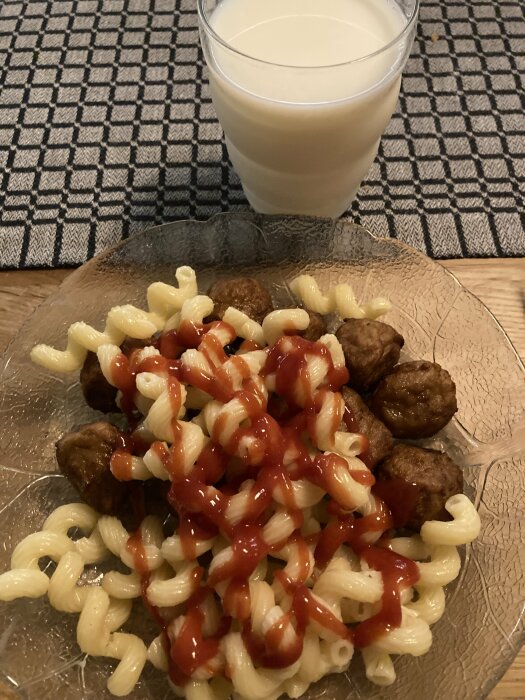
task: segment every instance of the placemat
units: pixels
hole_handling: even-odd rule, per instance
[[[51,267],[79,264],[120,239],[149,226],[181,218],[205,218],[218,211],[248,207],[238,180],[230,165],[210,99],[203,59],[199,48],[195,0],[2,0],[0,7],[0,267]],[[395,236],[437,258],[525,255],[525,94],[524,90],[525,38],[522,0],[422,0],[417,38],[406,69],[398,109],[383,138],[379,154],[348,215],[377,234]]]

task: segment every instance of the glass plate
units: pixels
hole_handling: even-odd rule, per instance
[[[37,341],[63,347],[69,324],[82,319],[102,328],[109,307],[128,301],[144,307],[146,285],[158,279],[173,283],[175,266],[186,263],[196,267],[201,290],[218,276],[253,275],[270,284],[277,301],[289,298],[286,283],[299,273],[314,273],[322,287],[344,281],[351,282],[359,298],[368,299],[379,294],[389,296],[394,306],[386,319],[406,337],[406,357],[432,359],[449,369],[457,384],[459,412],[446,431],[429,442],[446,448],[464,467],[466,491],[474,499],[483,523],[479,539],[463,554],[465,560],[459,579],[448,588],[446,615],[433,627],[434,643],[429,653],[421,658],[402,657],[395,661],[398,679],[390,689],[375,688],[365,680],[359,659],[354,661],[348,674],[328,677],[311,689],[306,697],[339,700],[355,698],[402,700],[483,698],[510,664],[524,639],[522,611],[525,589],[523,570],[525,454],[522,415],[525,392],[525,370],[506,335],[487,309],[438,264],[395,240],[377,238],[351,223],[300,218],[266,217],[249,214],[223,214],[204,222],[180,222],[151,229],[122,243],[75,271],[33,315],[6,351],[1,370],[0,434],[2,487],[0,491],[1,528],[0,571],[8,570],[11,551],[20,539],[41,526],[46,515],[59,505],[76,499],[76,493],[56,471],[53,443],[74,425],[94,419],[96,414],[83,403],[76,374],[55,376],[30,363],[29,350]],[[0,603],[0,696],[34,699],[91,700],[110,697],[105,687],[111,661],[81,656],[75,642],[76,616],[56,612],[42,599]],[[171,695],[166,679],[150,667],[130,697],[142,700],[160,700]],[[148,620],[139,611],[125,629],[140,628],[148,642],[155,634]]]

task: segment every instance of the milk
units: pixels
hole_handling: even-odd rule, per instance
[[[241,179],[246,196],[255,209],[264,213],[284,213],[338,216],[347,209],[376,154],[380,138],[393,112],[399,91],[400,73],[411,43],[409,34],[395,41],[408,22],[396,4],[387,0],[222,0],[208,19],[211,27],[224,43],[203,34],[203,42],[210,72],[210,86],[214,106],[225,133],[229,155]]]

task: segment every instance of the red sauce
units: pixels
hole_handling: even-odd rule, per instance
[[[246,647],[252,659],[256,665],[275,669],[284,668],[294,663],[300,657],[303,646],[303,637],[295,633],[292,616],[290,612],[283,615],[267,632],[262,638],[254,634],[248,624],[244,625],[242,636]],[[291,625],[293,632],[293,643],[284,645],[287,628]]]
[[[253,351],[261,349],[261,347],[259,344],[252,340],[244,340],[241,344],[239,348],[239,351],[244,353],[245,352]]]
[[[262,559],[269,553],[270,549],[262,537],[262,529],[261,524],[256,523],[251,525],[242,524],[234,528],[232,535],[232,555],[229,561],[214,570],[208,577],[208,585],[213,586],[222,581],[234,579],[247,580]]]
[[[368,486],[373,486],[376,481],[374,475],[368,470],[350,470],[349,472],[352,477],[355,481],[361,485]]]
[[[361,557],[374,569],[380,571],[382,577],[384,589],[381,602],[381,609],[377,614],[360,623],[354,631],[354,643],[357,648],[368,646],[385,634],[401,625],[401,606],[400,593],[401,589],[414,585],[419,579],[418,564],[387,549],[369,546],[361,551]]]
[[[156,347],[164,358],[176,360],[185,349],[178,343],[178,338],[177,331],[173,330],[174,331],[168,331],[162,334],[157,340],[155,344]]]
[[[111,363],[110,374],[114,384],[121,393],[120,405],[121,409],[126,415],[131,416],[135,409],[134,399],[136,390],[135,383],[135,373],[130,365],[129,359],[122,353],[113,358]]]
[[[306,627],[310,622],[314,622],[328,630],[339,638],[352,640],[352,631],[331,612],[329,608],[319,601],[315,599],[310,590],[304,586],[300,586],[296,591],[292,607],[301,633],[303,633]]]
[[[142,537],[141,529],[139,529],[130,536],[126,544],[126,548],[133,558],[133,563],[134,569],[144,576],[149,575],[149,570],[146,552]]]
[[[276,392],[292,405],[296,404],[295,385],[299,382],[302,387],[304,396],[307,404],[313,402],[313,394],[307,372],[307,356],[321,358],[326,362],[327,370],[324,386],[331,391],[336,391],[348,381],[349,375],[346,367],[335,368],[328,348],[322,343],[309,341],[299,336],[288,337],[284,336],[277,341],[269,351],[263,375],[276,374]]]
[[[251,379],[248,364],[239,356],[228,357],[217,337],[207,332],[221,323],[195,324],[184,322],[178,330],[162,334],[155,344],[162,354],[136,363],[136,356],[116,358],[114,369],[127,406],[133,406],[136,373],[144,370],[163,374],[168,380],[168,392],[174,417],[172,421],[173,441],[169,448],[159,441],[151,446],[170,475],[171,485],[168,500],[179,515],[178,531],[184,556],[191,561],[197,559],[197,543],[221,535],[229,540],[232,555],[203,580],[203,569],[195,566],[195,592],[186,603],[182,625],[176,636],[153,605],[148,608],[160,625],[170,661],[170,675],[174,683],[183,686],[199,667],[215,673],[210,662],[217,656],[221,637],[228,632],[234,619],[241,627],[244,641],[255,664],[280,669],[299,659],[307,626],[312,623],[324,627],[334,635],[364,647],[401,623],[400,590],[417,582],[418,565],[370,542],[371,533],[377,539],[394,524],[388,507],[382,501],[384,487],[377,485],[371,471],[355,468],[349,473],[358,484],[374,487],[378,508],[365,517],[349,514],[352,507],[340,472],[349,468],[346,460],[335,454],[318,454],[311,458],[304,437],[315,443],[318,415],[330,391],[336,391],[349,379],[346,368],[335,369],[328,347],[297,336],[282,337],[268,350],[263,376],[274,375],[279,400],[272,398],[269,407],[257,383]],[[384,591],[379,612],[370,619],[351,629],[337,618],[327,606],[317,600],[306,585],[311,573],[309,543],[315,543],[314,556],[317,574],[323,570],[342,544],[351,548],[382,576]],[[217,419],[211,437],[193,467],[185,474],[183,444],[177,415],[181,400],[181,381],[193,385],[224,403],[236,398],[245,410],[247,419],[225,439],[227,416]],[[281,569],[273,575],[291,599],[290,605],[263,636],[251,629],[249,578],[263,559],[287,545],[295,547],[298,563],[292,576]],[[305,478],[324,489],[332,499],[328,507],[331,519],[321,532],[306,538],[300,532],[304,518],[296,505],[293,481]],[[293,532],[281,542],[267,543],[262,535],[276,491],[291,519]],[[202,606],[208,595],[215,596],[214,586],[222,590],[224,617],[215,635],[203,636],[204,614]],[[129,477],[131,459],[135,446],[125,437],[112,457],[112,469],[123,478]],[[147,560],[139,531],[127,541],[137,570],[142,573],[144,593],[149,583]],[[246,506],[238,522],[232,523],[227,517],[229,503],[247,477],[254,481],[245,494]],[[210,373],[184,366],[179,357],[186,348],[199,348],[213,369]],[[308,356],[324,360],[327,374],[322,385],[313,391],[308,373]],[[334,434],[343,418],[350,432],[360,432],[354,417],[347,408],[341,416],[336,410],[329,430]],[[234,384],[224,366],[227,361],[234,365],[241,384]],[[235,332],[225,323],[221,328],[234,338]],[[366,463],[367,441],[364,437],[362,458]],[[294,455],[291,463],[285,464],[285,455]],[[241,456],[239,449],[241,445],[250,447]],[[257,347],[244,342],[243,349]],[[399,523],[393,504],[394,523]]]
[[[346,509],[350,510],[354,509],[356,505],[347,491],[344,480],[340,474],[348,473],[348,463],[342,456],[332,453],[318,455],[315,459],[314,466],[315,472],[311,478],[328,493],[337,504]],[[371,473],[360,470],[354,470],[353,473],[357,476],[356,480],[360,483],[368,484],[373,483],[374,478]]]
[[[414,483],[409,483],[402,479],[397,478],[393,478],[388,480],[383,480],[377,481],[373,488],[373,493],[386,504],[391,513],[394,527],[401,528],[406,526],[418,500],[420,493],[420,487]]]
[[[110,462],[110,469],[113,475],[120,481],[130,481],[133,479],[132,470],[132,454],[123,450],[117,450],[111,455]]]
[[[195,594],[187,603],[187,612],[178,635],[171,640],[171,646],[170,655],[174,665],[171,676],[176,685],[183,686],[195,671],[202,667],[206,668],[219,651],[220,636],[204,637],[202,630],[204,619],[204,614],[200,606],[207,594],[204,588]]]
[[[369,534],[381,534],[390,529],[393,525],[392,518],[389,510],[381,500],[377,499],[377,505],[376,510],[366,516],[357,519],[354,528],[357,539]],[[353,543],[354,548],[359,544],[359,539]]]
[[[358,625],[354,631],[354,644],[358,647],[367,646],[388,632],[401,624],[401,611],[400,590],[415,584],[419,578],[419,571],[417,563],[381,547],[369,545],[363,538],[368,533],[386,531],[392,523],[390,514],[381,501],[377,512],[359,519],[349,514],[328,524],[323,531],[315,550],[316,563],[322,568],[328,563],[342,544],[347,544],[374,569],[381,573],[384,591],[381,602],[381,609],[376,615]]]
[[[353,531],[356,520],[351,514],[340,519],[334,520],[326,525],[321,533],[314,552],[314,556],[316,563],[319,568],[324,569],[340,546],[348,542]]]
[[[182,363],[178,360],[172,359],[162,356],[155,355],[144,358],[142,361],[137,367],[136,373],[143,372],[149,372],[159,374],[163,373],[177,377],[181,371]]]
[[[265,646],[269,649],[279,653],[279,652],[290,653],[290,651],[286,650],[285,637],[288,628],[292,627],[293,631],[292,612],[286,612],[269,628],[264,636]],[[293,659],[296,655],[295,648],[299,645],[291,643],[290,645]],[[285,663],[286,667],[291,664]],[[282,658],[278,660],[282,662]]]
[[[141,436],[139,432],[131,432],[127,433],[120,433],[117,438],[115,450],[112,454],[110,460],[110,469],[113,475],[120,481],[129,481],[133,480],[132,467],[132,455],[138,455],[143,456],[150,446]]]
[[[159,350],[162,356],[171,359],[175,359],[179,357],[185,349],[192,348],[197,348],[202,338],[210,328],[217,324],[198,324],[187,321],[182,321],[179,328],[180,329],[167,331],[160,335],[156,342],[156,346]]]
[[[252,659],[256,664],[270,668],[283,668],[295,663],[302,653],[305,631],[309,623],[316,623],[340,638],[352,641],[353,637],[352,631],[332,613],[330,609],[315,598],[307,586],[289,583],[288,588],[293,597],[291,608],[276,621],[265,634],[263,639],[254,634],[249,625],[245,624],[243,628],[243,639]],[[287,631],[291,639],[286,639]]]
[[[179,513],[179,524],[178,533],[181,541],[181,545],[185,559],[191,561],[195,559],[197,555],[197,543],[208,540],[217,535],[218,529],[214,526],[199,513],[189,513],[181,509]]]
[[[306,539],[296,534],[294,537],[290,538],[291,542],[296,545],[297,549],[298,570],[295,576],[295,581],[301,584],[305,584],[310,574],[311,559],[309,545]]]
[[[220,369],[220,367],[228,358],[228,357],[218,337],[214,334],[207,334],[203,339],[199,346],[200,351],[208,361],[211,366]]]

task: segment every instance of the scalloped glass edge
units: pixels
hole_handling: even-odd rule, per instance
[[[237,214],[218,214],[205,222],[181,221],[151,228],[137,234],[102,253],[71,274],[50,297],[37,308],[8,346],[2,358],[0,377],[8,388],[13,381],[7,369],[20,360],[19,349],[35,324],[35,320],[60,306],[64,297],[83,284],[92,276],[103,275],[114,267],[143,264],[133,257],[132,249],[142,246],[150,256],[156,239],[180,236],[185,241],[178,256],[181,264],[193,264],[191,259],[182,260],[185,245],[190,255],[199,238],[207,238],[206,244],[210,246],[210,256],[203,267],[212,268],[218,254],[220,268],[236,265],[247,258],[252,267],[259,265],[267,272],[269,247],[283,248],[277,267],[286,263],[293,266],[320,267],[321,274],[330,274],[331,266],[370,265],[369,252],[374,251],[373,263],[380,269],[387,259],[393,264],[399,258],[414,271],[423,266],[428,269],[429,285],[434,275],[437,283],[446,279],[451,296],[450,305],[436,326],[432,326],[435,336],[432,348],[433,357],[439,347],[439,332],[446,329],[447,319],[456,312],[454,306],[458,299],[478,315],[485,328],[490,328],[496,339],[495,345],[505,349],[506,357],[523,383],[525,376],[525,366],[495,316],[443,266],[398,240],[378,238],[364,229],[350,222],[291,217],[263,216],[244,212]],[[457,420],[452,436],[444,435],[445,444],[474,454],[478,458],[463,461],[466,471],[473,474],[478,471],[469,484],[478,506],[483,507],[489,480],[496,467],[505,461],[514,464],[525,447],[525,441],[511,434],[495,440],[477,439],[467,427]],[[463,667],[463,678],[468,688],[476,689],[480,694],[472,697],[485,697],[504,673],[525,639],[522,615],[513,620],[512,628],[507,634],[501,626],[496,612],[492,609],[489,587],[485,582],[482,586],[488,617],[497,626],[506,642],[499,651],[497,661],[490,666],[482,664],[483,649],[477,652],[479,665],[475,676],[469,676]],[[385,691],[363,684],[358,671],[348,678],[349,683],[342,682],[340,678],[320,684],[318,692],[309,693],[307,697],[316,698],[333,689],[333,697],[376,698],[413,698],[414,685],[410,686],[411,667],[413,671],[426,662],[419,659],[404,660],[399,666],[399,681],[394,687]],[[22,468],[0,465],[6,479],[21,476],[21,489],[17,490],[18,497],[0,509],[0,515],[42,479],[41,472],[25,468],[25,461],[22,457]],[[361,286],[361,292],[381,291],[380,283],[373,275],[370,269]],[[461,579],[466,582],[467,572],[474,567],[469,563],[476,558],[470,548],[466,553]],[[459,586],[453,586],[447,597],[447,606],[451,606],[464,593]],[[50,385],[66,394],[74,392],[74,384],[58,381]],[[416,335],[422,331],[422,338],[426,332],[419,320],[412,318]],[[37,690],[38,684],[36,679],[29,683],[37,694],[29,693],[28,697],[45,697]],[[5,677],[1,659],[6,646],[0,642],[0,678]],[[0,415],[5,416],[10,404],[5,405],[5,394],[0,407]],[[298,237],[310,250],[305,262],[305,253],[298,244]],[[235,245],[237,236],[241,239],[247,236],[250,240],[240,247]],[[484,679],[478,668],[490,668],[490,676]],[[326,259],[317,238],[328,244]],[[439,687],[435,686],[435,697],[442,697],[445,690]],[[398,311],[410,319],[410,311],[400,307]],[[451,343],[451,337],[445,333],[443,344]],[[252,249],[249,244],[254,235],[257,243]],[[4,542],[4,559],[10,546]],[[89,690],[82,681],[80,692]],[[49,337],[42,337],[38,340],[50,343]],[[157,259],[154,264],[163,267],[163,262]],[[436,637],[446,636],[443,628]],[[107,310],[104,300],[98,306]],[[11,617],[7,606],[5,618]],[[78,652],[71,664],[78,662]],[[478,579],[484,580],[483,569]],[[223,251],[220,247],[226,241],[227,245]],[[456,659],[462,667],[464,659]],[[67,688],[75,689],[66,680]],[[348,261],[349,250],[354,257]],[[457,634],[453,626],[448,631]],[[240,233],[232,230],[236,225]],[[448,667],[450,678],[454,675]],[[345,694],[352,689],[352,696]],[[77,314],[77,321],[83,314]],[[133,697],[147,697],[134,694]]]

